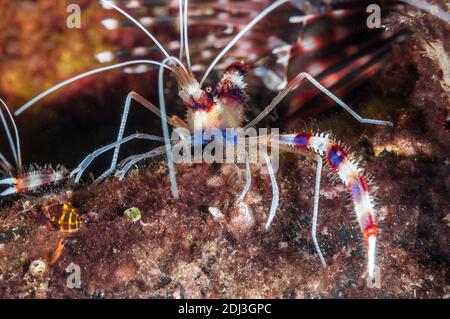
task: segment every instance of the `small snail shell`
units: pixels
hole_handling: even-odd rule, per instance
[[[29,267],[29,271],[32,276],[36,277],[40,277],[46,274],[48,270],[48,267],[47,262],[42,259],[39,259],[32,261]]]

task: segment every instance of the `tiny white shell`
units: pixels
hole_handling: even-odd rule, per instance
[[[211,214],[212,214],[215,219],[222,219],[224,216],[219,208],[213,207],[209,207],[208,209]]]
[[[45,275],[48,271],[48,265],[46,261],[42,259],[39,259],[32,261],[29,267],[29,271],[32,276],[36,277],[40,277]]]

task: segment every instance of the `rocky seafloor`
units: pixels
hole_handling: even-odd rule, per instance
[[[130,173],[124,180],[110,179],[103,183],[36,197],[20,196],[4,199],[0,213],[0,296],[6,298],[327,298],[449,298],[450,155],[449,110],[450,66],[447,30],[425,16],[424,23],[406,19],[401,23],[413,25],[416,31],[407,43],[396,48],[389,64],[383,72],[366,87],[367,98],[358,111],[367,116],[393,120],[393,128],[360,125],[343,113],[317,120],[313,126],[321,131],[329,130],[365,160],[365,171],[374,177],[381,233],[378,250],[378,264],[381,276],[380,288],[368,288],[366,281],[366,256],[363,243],[345,187],[323,174],[319,211],[318,238],[328,266],[323,268],[313,246],[311,235],[312,201],[315,171],[314,163],[291,154],[282,154],[277,177],[280,189],[280,204],[277,215],[269,231],[264,231],[273,191],[268,176],[259,174],[259,167],[253,167],[253,184],[245,201],[250,206],[254,220],[237,208],[236,200],[245,182],[232,165],[204,164],[176,165],[181,198],[176,200],[171,196],[165,163],[154,161]],[[53,200],[70,201],[87,222],[69,236],[63,234],[43,215],[43,207],[50,196]],[[62,236],[65,242],[60,258],[41,274],[33,274],[29,271],[31,262],[53,255]],[[65,269],[74,262],[81,269],[81,287],[72,289],[67,286],[68,273]],[[132,222],[123,212],[130,207],[137,207],[142,213],[142,222]],[[292,119],[286,122],[292,131],[299,125]]]

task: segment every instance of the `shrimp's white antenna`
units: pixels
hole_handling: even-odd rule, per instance
[[[21,170],[22,166],[21,152],[20,147],[20,138],[19,136],[17,127],[13,117],[6,103],[0,97],[0,101],[4,108],[5,108],[8,115],[13,126],[16,139],[15,145],[12,137],[11,132],[7,123],[4,115],[3,112],[0,107],[0,116],[5,129],[12,152],[16,165],[17,170]],[[3,155],[1,159],[4,159]]]
[[[183,0],[178,0],[179,6],[179,16],[180,42],[179,55],[179,59],[181,62],[184,51],[184,32],[183,27],[184,29],[183,16]]]
[[[85,77],[98,73],[131,65],[140,64],[149,64],[158,65],[167,68],[171,70],[171,68],[164,64],[160,62],[151,60],[131,60],[133,61],[122,62],[124,63],[115,64],[104,67],[98,68],[78,75],[62,82],[48,89],[35,97],[19,108],[14,114],[17,116],[22,113],[37,102],[57,90],[67,85]]]
[[[184,50],[186,53],[186,59],[188,67],[188,68],[191,72],[191,65],[189,48],[188,27],[188,15],[187,17],[188,9],[188,0],[184,0],[184,6],[183,4],[183,0],[178,0],[179,6],[179,12],[180,20],[179,18],[180,30],[180,41],[179,60],[181,61],[183,56]]]
[[[166,57],[169,57],[169,54],[167,52],[160,43],[143,25],[130,15],[126,12],[117,6],[113,3],[107,0],[100,0],[101,4],[107,7],[112,7],[126,17],[142,30],[147,35],[148,35],[161,51]]]
[[[184,32],[184,39],[186,55],[186,59],[188,67],[188,68],[191,72],[191,65],[189,48],[188,29],[188,14],[187,16],[188,10],[188,0],[185,0],[184,5],[184,28],[183,26]]]
[[[167,60],[173,60],[179,64],[182,65],[181,61],[175,57],[169,55],[167,52],[157,39],[138,21],[126,12],[116,5],[110,1],[108,0],[100,0],[101,4],[105,7],[108,8],[112,8],[116,10],[122,14],[139,27],[146,35],[150,37],[157,46],[165,56]]]
[[[228,44],[216,57],[208,68],[203,77],[200,84],[201,87],[208,76],[211,71],[222,57],[235,45],[237,41],[241,38],[257,23],[263,18],[280,6],[288,2],[290,0],[278,0],[264,10],[259,14],[242,29]]]

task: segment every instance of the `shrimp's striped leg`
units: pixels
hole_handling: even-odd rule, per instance
[[[382,125],[389,126],[393,126],[393,123],[389,121],[380,120],[364,118],[356,112],[340,99],[322,85],[309,74],[305,72],[301,72],[293,79],[289,82],[285,89],[279,92],[272,101],[260,114],[244,127],[244,130],[254,126],[258,123],[274,109],[281,102],[283,98],[291,92],[298,88],[304,79],[308,80],[312,84],[340,106],[359,122],[365,124]]]
[[[119,140],[115,142],[100,148],[96,150],[90,154],[85,157],[83,161],[79,165],[79,166],[70,173],[70,177],[76,175],[75,182],[79,181],[83,173],[93,160],[100,155],[111,149],[115,148],[119,145],[123,144],[134,139],[143,139],[155,141],[164,141],[164,139],[160,137],[152,135],[140,133],[135,133]]]
[[[149,110],[160,117],[162,116],[158,108],[139,94],[133,91],[131,91],[127,96],[125,103],[124,110],[122,116],[118,134],[117,138],[117,142],[122,140],[128,116],[131,105],[132,100],[136,101]],[[101,181],[108,176],[115,170],[117,163],[119,153],[120,149],[121,143],[119,143],[115,147],[111,164],[109,169],[108,169],[99,177],[94,181],[97,183]],[[181,125],[171,118],[167,118],[167,122],[176,127]]]
[[[376,243],[378,232],[376,224],[376,217],[373,197],[369,188],[369,184],[361,169],[351,154],[350,154],[327,134],[315,134],[308,132],[300,132],[296,134],[278,135],[272,135],[272,140],[282,144],[290,146],[296,149],[303,150],[309,149],[326,158],[326,162],[348,188],[351,197],[358,222],[363,235],[368,256],[367,260],[368,264],[368,272],[371,277],[374,275],[376,260]],[[318,188],[316,182],[316,190]]]

